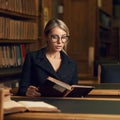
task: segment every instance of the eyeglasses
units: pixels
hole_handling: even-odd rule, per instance
[[[69,36],[66,36],[66,35],[59,37],[61,36],[55,35],[51,35],[51,38],[52,42],[56,42],[61,39],[62,42],[64,43],[68,41],[69,40]]]

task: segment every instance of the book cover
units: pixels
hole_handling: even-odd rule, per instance
[[[86,86],[82,85],[72,85],[71,88],[72,86],[72,90],[67,92],[64,96],[67,97],[83,97],[87,96],[90,91],[94,88],[93,86],[89,86],[85,85]]]
[[[41,95],[41,96],[46,97],[61,97],[65,95],[63,94],[65,94],[67,89],[61,85],[60,85],[49,80],[45,80],[47,81],[39,88]]]
[[[41,95],[45,97],[84,97],[95,87],[91,86],[88,86],[84,85],[86,86],[80,85],[70,85],[54,78],[50,77],[48,77],[44,84],[39,88]]]

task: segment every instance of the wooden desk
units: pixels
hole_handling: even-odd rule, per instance
[[[111,89],[95,89],[91,91],[88,95],[88,96],[93,97],[91,96],[100,97],[119,97],[120,99],[120,90],[116,89],[118,90],[114,89],[115,90]]]
[[[117,83],[112,84],[108,83],[101,83],[103,84],[98,84],[94,85],[95,87],[96,88],[92,90],[88,95],[91,97],[94,97],[92,96],[97,97],[113,97],[120,98],[120,84],[115,84]]]
[[[18,113],[6,116],[5,119],[6,120],[120,120],[120,115],[112,115],[96,114],[72,114],[56,113],[32,113],[28,112],[30,113]]]
[[[33,100],[39,100],[47,102],[56,106],[60,109],[61,109],[61,113],[48,113],[32,112],[28,112],[20,113],[5,115],[4,119],[7,120],[120,120],[120,99],[110,98],[31,98],[33,99],[25,98],[14,98],[17,100]]]

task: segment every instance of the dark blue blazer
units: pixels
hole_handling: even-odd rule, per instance
[[[22,75],[19,85],[18,95],[25,95],[27,89],[29,85],[33,85],[37,87],[39,86],[40,88],[45,81],[48,76],[50,76],[60,80],[67,83],[71,85],[73,84],[77,84],[78,76],[78,70],[76,62],[74,61],[67,55],[63,52],[61,50],[61,55],[62,61],[61,65],[57,72],[55,72],[52,66],[48,60],[45,55],[46,51],[46,48],[43,48],[37,51],[31,52],[26,55],[25,61],[23,66]]]

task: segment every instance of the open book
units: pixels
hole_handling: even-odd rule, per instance
[[[42,96],[47,97],[84,97],[94,88],[93,86],[75,85],[70,85],[54,78],[49,76],[45,82],[39,89]]]
[[[19,101],[17,102],[13,100],[8,100],[10,101],[5,101],[3,104],[4,114],[13,113],[19,112],[30,111],[45,112],[60,112],[60,110],[56,107],[43,101]]]

